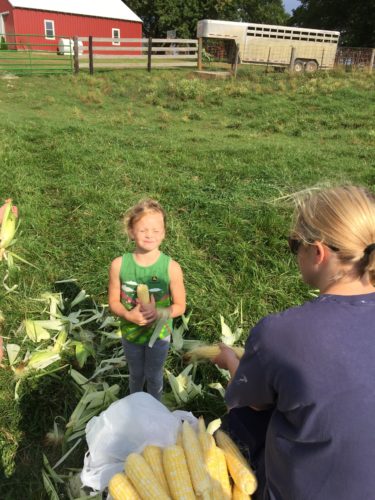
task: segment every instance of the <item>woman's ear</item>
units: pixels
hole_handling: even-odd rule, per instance
[[[313,246],[315,254],[314,255],[315,264],[321,264],[321,263],[326,261],[329,256],[329,251],[328,247],[321,242],[315,242]]]

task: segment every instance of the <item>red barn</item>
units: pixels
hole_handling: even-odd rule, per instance
[[[112,38],[112,45],[119,46],[120,42],[115,39],[124,38],[142,38],[142,20],[120,0],[0,0],[0,35],[4,37],[10,48],[31,48],[56,51],[59,38],[86,37],[90,36]],[[19,36],[15,37],[11,35],[34,35],[33,37]],[[13,41],[16,45],[12,46]]]

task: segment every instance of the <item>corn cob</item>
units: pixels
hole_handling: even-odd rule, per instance
[[[232,491],[232,500],[251,500],[251,496],[246,493],[242,492],[234,483]]]
[[[229,436],[219,429],[215,434],[215,438],[218,445],[224,451],[228,467],[231,477],[240,490],[250,495],[257,489],[257,481],[255,476],[249,465],[241,453],[237,446]]]
[[[136,453],[130,453],[127,458],[124,465],[125,473],[135,488],[142,500],[170,500],[170,497],[165,492],[159,483],[152,470],[144,458],[144,457]]]
[[[16,215],[12,209],[12,200],[8,199],[6,202],[0,229],[0,259],[1,261],[5,253],[6,248],[12,243],[16,230]]]
[[[195,500],[195,496],[183,448],[179,446],[171,446],[163,450],[163,459],[164,469],[168,484],[173,500]]]
[[[204,499],[210,499],[211,485],[210,478],[206,469],[203,456],[200,445],[199,440],[197,435],[191,426],[187,421],[184,421],[182,427],[182,438],[184,450],[194,490],[196,494]]]
[[[195,361],[201,359],[207,359],[212,360],[219,355],[220,351],[219,345],[216,344],[212,345],[203,345],[195,348],[189,351],[184,354],[184,359],[188,362]],[[231,348],[235,353],[238,358],[242,357],[244,353],[244,348],[242,347],[231,346]]]
[[[143,451],[143,455],[146,461],[151,468],[156,477],[160,484],[168,495],[170,495],[168,484],[164,473],[163,462],[162,449],[159,447],[151,445],[145,447]]]
[[[202,450],[206,467],[211,480],[212,494],[212,500],[230,500],[230,495],[226,494],[229,492],[224,492],[220,479],[217,449],[215,441],[212,435],[207,432],[203,418],[201,416],[198,421],[198,437]],[[226,470],[229,488],[230,488],[228,475]]]
[[[220,492],[222,492],[222,496],[221,498],[226,500],[231,498],[231,485],[229,477],[226,459],[225,454],[222,449],[216,446],[215,450],[216,454],[217,474],[215,478],[214,487],[214,499],[220,498]]]
[[[109,492],[113,500],[141,500],[141,499],[131,483],[124,473],[116,473],[110,480],[108,486]]]
[[[145,284],[139,284],[137,287],[137,296],[141,304],[149,304],[150,302],[150,296],[148,286]]]

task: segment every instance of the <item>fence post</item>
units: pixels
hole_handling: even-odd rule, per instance
[[[240,47],[238,43],[236,43],[235,48],[235,52],[234,59],[232,65],[232,73],[234,77],[235,79],[237,75],[238,63]]]
[[[148,42],[148,48],[147,71],[150,72],[151,72],[151,67],[152,49],[152,39],[153,38],[149,37]]]
[[[73,53],[74,55],[74,73],[77,74],[79,73],[79,56],[78,41],[78,37],[76,36],[75,35],[73,39],[74,41]]]
[[[295,58],[296,51],[295,47],[292,47],[289,68],[290,71],[294,71]]]
[[[89,36],[89,46],[88,44],[89,52],[89,67],[90,75],[93,75],[94,73],[94,69],[93,50],[93,36]]]
[[[372,52],[370,60],[369,70],[370,74],[372,72],[375,58],[375,49],[372,49]]]
[[[202,37],[199,37],[198,40],[198,54],[197,67],[198,71],[201,71],[202,69],[202,58],[203,44]]]

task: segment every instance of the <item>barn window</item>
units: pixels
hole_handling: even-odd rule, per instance
[[[44,24],[45,38],[48,39],[55,39],[55,32],[54,21],[52,20],[44,20]]]
[[[112,28],[112,45],[120,45],[120,29],[116,28]]]

